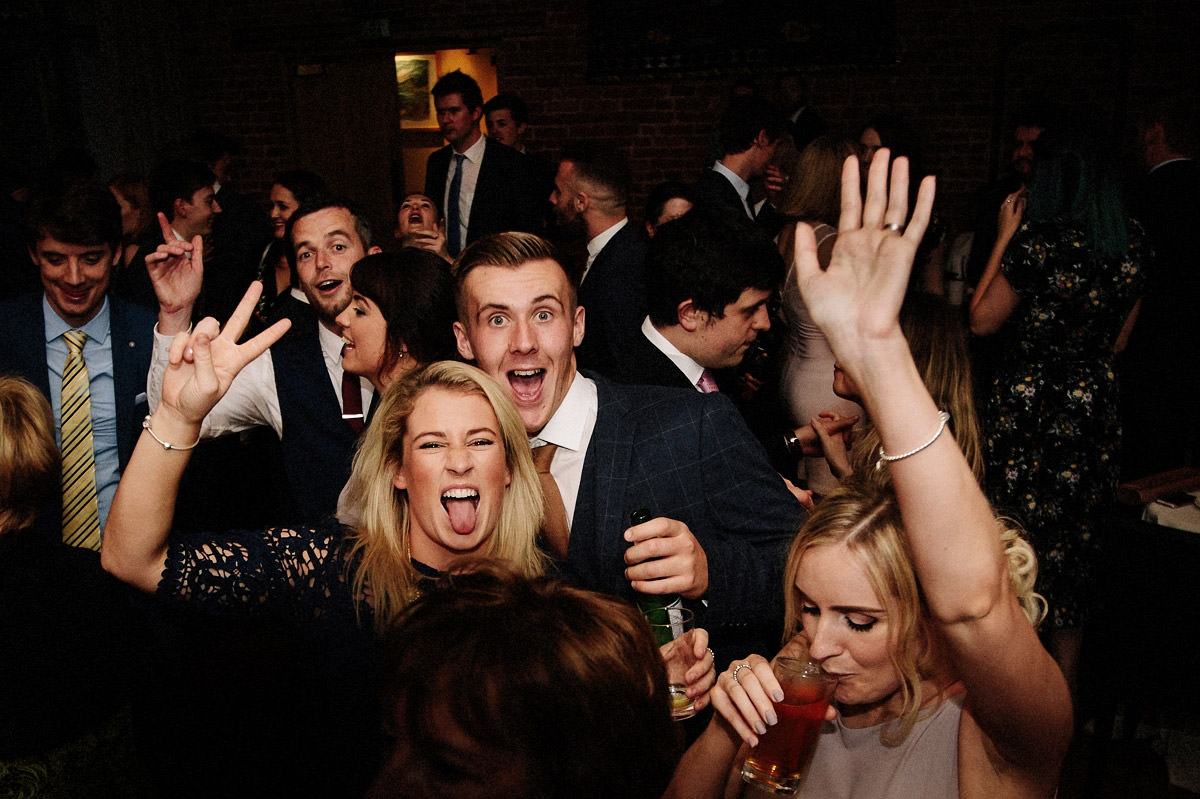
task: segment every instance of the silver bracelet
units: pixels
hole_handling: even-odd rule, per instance
[[[162,446],[164,450],[175,450],[184,451],[194,449],[198,444],[200,439],[198,436],[197,440],[190,445],[185,446],[173,444],[162,439],[157,436],[151,427],[151,416],[147,415],[142,422],[142,426],[158,444]]]
[[[888,463],[898,461],[914,455],[922,451],[932,445],[940,436],[946,427],[951,417],[950,412],[941,409],[938,414],[940,422],[938,427],[932,438],[923,444],[907,452],[896,455],[890,455],[886,454],[882,446],[879,447],[878,458],[876,465],[876,470],[882,469],[884,463]]]

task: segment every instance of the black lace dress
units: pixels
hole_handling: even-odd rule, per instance
[[[376,769],[382,741],[378,729],[377,694],[372,666],[372,614],[368,603],[353,595],[352,584],[357,565],[348,561],[348,529],[332,518],[316,527],[172,535],[158,595],[162,599],[157,680],[149,692],[150,744],[164,794],[192,796],[237,795],[361,796]]]

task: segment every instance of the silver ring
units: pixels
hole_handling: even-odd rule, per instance
[[[710,656],[715,663],[715,655],[714,651],[710,648],[707,648],[707,651]]]
[[[747,663],[742,663],[735,667],[731,675],[735,683],[740,685],[740,681],[738,679],[738,674],[742,668],[750,668],[750,665]]]
[[[888,231],[899,232],[901,231],[901,225],[894,223],[888,223],[883,225],[883,229]]]

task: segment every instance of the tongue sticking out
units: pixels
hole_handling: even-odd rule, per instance
[[[459,534],[467,534],[472,532],[475,527],[477,511],[475,499],[458,499],[446,498],[444,502],[453,530]]]

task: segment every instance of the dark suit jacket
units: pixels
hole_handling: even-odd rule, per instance
[[[712,207],[727,207],[745,214],[746,209],[735,187],[726,177],[710,168],[703,171],[694,188],[697,200]],[[765,202],[754,220],[769,236],[773,237],[778,234],[786,220],[778,213],[770,202]]]
[[[146,384],[152,350],[155,315],[150,311],[110,295],[110,338],[113,361],[115,395],[117,411],[117,442],[120,468],[124,468],[141,433],[141,422],[147,413]],[[45,324],[42,305],[43,292],[37,292],[18,297],[0,304],[0,373],[21,376],[33,383],[50,400],[50,388],[45,341]],[[47,506],[39,515],[39,529],[48,530],[50,525],[57,527],[55,520],[61,496],[57,496],[53,507]]]
[[[487,139],[469,217],[466,244],[485,235],[508,231],[541,232],[544,207],[548,202],[548,196],[541,196],[541,184],[534,172],[531,159],[511,148]],[[441,207],[443,202],[453,147],[448,145],[431,154],[427,160],[425,194]]]
[[[598,254],[579,289],[578,300],[585,309],[585,337],[576,354],[580,367],[594,370],[609,376],[615,374],[619,364],[627,358],[626,351],[642,336],[639,329],[647,310],[645,275],[646,244],[630,220]]]
[[[580,585],[614,595],[633,598],[623,558],[628,545],[623,536],[632,510],[641,508],[686,523],[706,551],[709,569],[708,606],[692,603],[721,660],[778,647],[782,612],[782,578],[786,549],[805,514],[774,471],[732,404],[721,395],[646,386],[622,386],[591,374],[597,385],[599,404],[597,420],[586,457],[573,520],[566,570]]]
[[[627,355],[612,376],[617,382],[628,385],[659,386],[697,391],[680,369],[639,330],[637,339],[631,343]]]

